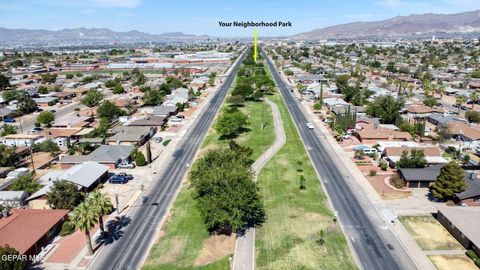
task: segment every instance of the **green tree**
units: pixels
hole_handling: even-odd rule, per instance
[[[240,106],[244,104],[245,100],[242,96],[238,95],[234,95],[236,96],[230,96],[227,100],[227,102],[231,104],[233,106]]]
[[[59,154],[60,150],[59,146],[51,139],[48,139],[44,141],[43,142],[37,143],[33,145],[33,151],[36,152],[46,152],[50,153],[51,156],[57,156],[55,155]]]
[[[22,270],[26,269],[26,261],[22,259],[21,260],[20,254],[17,250],[7,245],[5,246],[1,246],[0,249],[0,258],[2,258],[0,261],[0,269],[11,270]],[[8,258],[10,256],[15,256],[16,259],[5,259],[3,258]]]
[[[0,90],[4,90],[10,87],[11,86],[10,83],[10,78],[9,78],[2,74],[0,74]]]
[[[2,92],[2,96],[5,101],[8,102],[17,99],[18,95],[19,97],[19,92],[16,90],[6,90]]]
[[[155,106],[161,104],[163,100],[163,97],[159,90],[150,90],[148,91],[146,91],[143,97],[144,106],[145,105]]]
[[[404,101],[401,97],[396,99],[390,95],[382,96],[376,97],[372,103],[367,106],[366,113],[373,117],[377,117],[381,118],[383,123],[388,124],[393,124],[400,115],[400,111],[404,105]]]
[[[211,72],[209,76],[209,78],[208,82],[210,86],[213,86],[215,81],[216,76],[216,72]]]
[[[428,97],[423,100],[423,104],[429,107],[433,107],[437,105],[438,102],[437,101],[434,97]]]
[[[84,201],[77,206],[73,211],[70,217],[70,223],[74,225],[77,230],[81,230],[85,233],[88,251],[89,255],[93,254],[93,250],[91,241],[90,230],[95,226],[96,220],[95,212],[89,204],[88,201]]]
[[[321,110],[323,106],[323,101],[321,100],[317,102],[313,105],[313,109],[319,111],[317,110]]]
[[[43,86],[40,86],[38,91],[39,91],[40,94],[48,94],[49,92],[48,88],[42,85]]]
[[[228,138],[232,137],[238,134],[247,123],[247,116],[243,113],[239,111],[237,111],[230,113],[224,113],[220,115],[216,122],[214,127],[217,132],[223,137]]]
[[[18,112],[23,115],[26,114],[28,114],[35,111],[38,108],[36,103],[30,96],[24,95],[22,95],[17,98],[18,102],[17,107]]]
[[[465,117],[469,122],[478,123],[480,123],[480,112],[472,110],[466,112]]]
[[[112,93],[115,94],[121,94],[125,93],[125,91],[124,87],[120,84],[116,85],[112,88]]]
[[[65,180],[58,180],[54,181],[53,185],[50,190],[47,194],[47,202],[52,208],[57,209],[65,209],[72,210],[83,201],[84,197],[83,193],[78,190],[78,186],[72,183]]]
[[[134,154],[134,160],[136,165],[139,166],[143,166],[147,165],[147,163],[144,154],[140,151],[137,150]]]
[[[99,190],[94,190],[96,191],[92,192],[88,198],[88,202],[93,211],[95,216],[98,218],[98,222],[100,226],[102,233],[105,233],[103,218],[104,215],[107,215],[111,213],[113,209],[113,205],[110,198],[108,197],[103,193]]]
[[[103,100],[104,96],[102,93],[94,89],[90,89],[85,95],[82,100],[82,104],[86,105],[86,106],[91,108],[99,105],[102,100]]]
[[[36,122],[44,125],[50,127],[51,123],[54,122],[55,118],[55,114],[49,111],[42,111],[37,117]]]
[[[3,124],[5,125],[2,125],[0,133],[0,136],[4,136],[12,134],[16,134],[17,132],[17,128],[15,126],[11,125]]]
[[[464,170],[454,161],[448,162],[448,164],[441,168],[440,173],[437,179],[431,187],[431,191],[433,196],[438,199],[445,200],[451,199],[455,194],[463,191],[466,189],[467,185],[464,178]]]
[[[424,154],[424,151],[420,149],[411,149],[410,154],[405,149],[402,154],[400,160],[395,165],[399,168],[423,168],[427,165],[427,161]]]
[[[471,107],[472,111],[474,108],[474,106],[476,101],[480,100],[480,95],[477,91],[473,91],[471,92],[469,97],[472,102]]]
[[[456,98],[456,104],[458,107],[458,114],[460,114],[461,110],[461,106],[466,102],[466,98],[463,96],[459,96],[457,97]]]
[[[33,173],[28,173],[18,177],[12,184],[10,187],[10,190],[17,191],[24,191],[31,194],[37,191],[41,188],[41,186],[34,178],[34,177]]]
[[[53,73],[47,73],[42,75],[41,74],[42,82],[42,83],[46,83],[50,84],[51,83],[55,83],[57,78],[57,75]]]
[[[126,112],[121,109],[118,107],[113,103],[107,100],[103,102],[97,107],[97,114],[100,118],[104,118],[109,120],[110,122],[121,116],[126,115]]]
[[[17,163],[19,159],[19,156],[15,154],[15,148],[2,144],[0,144],[0,167],[12,166],[13,165]]]

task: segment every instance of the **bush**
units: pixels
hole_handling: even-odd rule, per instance
[[[377,170],[373,169],[371,169],[369,173],[369,176],[373,176],[371,177],[376,176],[377,172]]]
[[[391,184],[395,187],[400,189],[405,187],[406,183],[400,176],[396,175],[390,178],[390,184]]]
[[[139,166],[145,166],[147,163],[145,157],[142,152],[138,151],[134,154],[134,160],[136,165]]]
[[[61,236],[65,236],[70,234],[74,232],[75,230],[74,224],[73,226],[68,219],[63,224],[61,230],[59,234]]]
[[[478,260],[480,260],[480,257],[472,250],[467,250],[466,253],[467,256],[475,261]]]
[[[383,171],[387,171],[388,167],[388,164],[386,162],[382,161],[381,163],[380,161],[380,167]]]
[[[170,143],[171,139],[166,139],[168,140],[163,141],[162,145],[165,146],[166,146]]]

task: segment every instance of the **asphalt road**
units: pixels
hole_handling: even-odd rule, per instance
[[[146,193],[144,195],[142,201],[137,203],[132,209],[129,215],[131,219],[130,224],[125,227],[121,237],[112,243],[104,246],[88,269],[103,270],[122,270],[139,269],[145,257],[148,253],[150,245],[154,239],[156,231],[163,217],[167,214],[168,208],[174,198],[176,193],[192,162],[216,114],[224,100],[228,91],[232,84],[239,66],[246,54],[246,50],[241,56],[224,83],[211,99],[210,102],[198,118],[194,125],[190,127],[170,159],[158,174]]]
[[[338,217],[345,233],[354,251],[361,268],[367,270],[380,270],[413,269],[417,268],[397,239],[384,223],[380,215],[371,203],[366,203],[365,199],[355,193],[345,179],[352,176],[343,168],[343,164],[335,159],[333,149],[327,143],[319,138],[315,132],[306,128],[307,119],[298,102],[292,95],[274,67],[263,51],[262,55],[266,58],[275,80],[283,96],[287,106],[308,151],[313,164],[319,174],[332,203],[334,210],[338,212]]]

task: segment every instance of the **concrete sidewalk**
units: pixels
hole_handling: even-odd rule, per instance
[[[235,248],[235,252],[233,264],[233,270],[251,270],[255,269],[255,228],[248,228],[244,235],[237,237]],[[272,110],[272,115],[274,122],[275,135],[276,137],[273,145],[269,148],[256,160],[252,166],[252,168],[255,174],[255,181],[261,170],[276,153],[282,148],[286,141],[286,135],[284,130],[280,112],[278,106],[273,102],[267,99],[265,103],[269,104]]]

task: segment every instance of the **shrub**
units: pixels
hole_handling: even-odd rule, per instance
[[[369,173],[369,176],[373,176],[371,177],[376,176],[377,172],[376,169],[371,169]]]
[[[390,178],[390,184],[391,184],[395,187],[400,189],[401,188],[405,187],[406,183],[399,175],[395,175]]]
[[[75,231],[75,227],[68,221],[70,220],[66,220],[63,224],[61,230],[59,234],[61,236],[65,236],[70,234],[74,232]]]
[[[163,146],[166,146],[170,143],[171,139],[166,139],[168,140],[163,141],[162,145],[163,143]]]
[[[480,260],[480,257],[472,250],[467,250],[466,253],[466,255],[470,258],[474,260]]]
[[[380,168],[384,171],[387,171],[388,167],[388,164],[386,162],[382,161],[380,164]]]
[[[138,151],[137,151],[134,156],[134,160],[136,165],[139,166],[145,166],[147,163],[145,157],[142,152]]]

